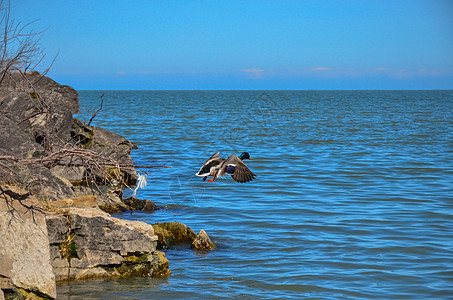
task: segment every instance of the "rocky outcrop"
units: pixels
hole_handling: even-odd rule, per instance
[[[169,274],[168,261],[163,253],[156,251],[157,238],[151,225],[141,222],[120,220],[115,218],[95,207],[96,199],[88,197],[80,197],[75,199],[66,200],[62,203],[58,201],[51,204],[56,213],[47,215],[47,223],[49,230],[49,235],[51,259],[57,281],[80,279],[140,276],[163,276]],[[80,204],[81,200],[85,204]]]
[[[59,281],[96,278],[104,278],[138,276],[165,276],[170,274],[169,263],[161,249],[167,249],[175,244],[184,243],[198,249],[211,249],[215,246],[203,230],[198,235],[187,226],[179,222],[159,223],[152,225],[140,222],[120,220],[106,213],[129,209],[152,211],[158,208],[151,200],[140,200],[134,197],[123,200],[122,187],[136,183],[136,174],[130,154],[135,145],[123,137],[102,128],[88,125],[72,117],[79,109],[77,92],[68,86],[59,85],[54,81],[35,72],[10,74],[1,82],[0,100],[0,246],[0,291],[0,299],[54,299],[56,295],[55,283]]]
[[[12,182],[30,191],[44,201],[55,201],[78,196],[75,192],[74,185],[90,185],[93,181],[99,184],[135,184],[136,178],[135,171],[130,154],[135,145],[123,137],[102,128],[87,125],[72,117],[79,109],[77,92],[69,86],[60,85],[51,79],[43,76],[36,72],[22,73],[17,72],[9,74],[2,80],[0,91],[0,161],[3,165],[0,169],[0,181]],[[106,199],[110,204],[110,199]]]
[[[63,86],[35,72],[9,74],[0,84],[0,246],[0,281],[0,299],[52,299],[56,297],[55,282],[64,280],[137,276],[164,276],[169,274],[169,263],[162,252],[156,250],[157,239],[152,226],[141,222],[124,221],[114,218],[98,208],[113,212],[131,208],[122,200],[122,184],[135,185],[136,177],[130,153],[135,146],[123,137],[101,128],[87,125],[72,117],[79,110],[77,91],[67,86]],[[144,201],[144,207],[153,207],[153,203]],[[91,186],[92,182],[98,183],[96,189]],[[109,184],[111,188],[103,188],[103,184]]]
[[[55,98],[55,112],[64,113],[68,111],[72,114],[78,113],[79,111],[78,94],[72,87],[59,84],[50,78],[43,76],[36,71],[21,73],[17,72],[9,73],[4,79],[2,83],[2,94],[9,94],[15,97],[19,97],[21,93],[28,93],[28,95],[34,99],[43,98]],[[17,111],[25,112],[22,108]]]
[[[29,299],[56,298],[56,290],[55,277],[50,260],[50,252],[48,235],[45,216],[37,199],[26,191],[13,186],[3,186],[0,199],[0,294],[4,293],[7,300],[10,297],[21,297]]]
[[[96,196],[84,196],[51,202],[45,205],[26,191],[17,187],[3,185],[0,201],[0,244],[7,247],[0,247],[0,287],[1,295],[5,294],[6,299],[52,299],[56,297],[56,281],[83,279],[140,276],[165,276],[170,274],[169,263],[164,253],[156,250],[158,236],[155,235],[152,225],[141,222],[120,220],[109,215],[98,208]]]

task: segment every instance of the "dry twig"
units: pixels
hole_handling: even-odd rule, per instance
[[[103,101],[104,93],[103,93],[100,98],[101,98],[101,101],[99,109],[93,111],[92,116],[87,124],[89,127],[91,123],[96,116],[98,112],[99,113],[102,110],[103,106]]]

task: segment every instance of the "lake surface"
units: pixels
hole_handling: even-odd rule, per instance
[[[138,191],[139,198],[152,200],[165,208],[152,213],[135,212],[115,215],[120,218],[150,222],[182,221],[197,232],[203,228],[218,245],[212,252],[193,251],[187,247],[176,247],[166,251],[172,275],[164,279],[143,278],[85,281],[58,285],[59,299],[182,299],[186,298],[295,299],[452,299],[453,291],[453,91],[80,91],[81,119],[87,121],[100,102],[100,96],[105,92],[103,108],[92,123],[124,136],[139,146],[131,155],[137,165],[157,165],[165,163],[173,168],[149,168],[149,187]],[[257,176],[254,182],[239,185],[230,178],[209,183],[194,175],[205,161],[217,150],[224,157],[246,151],[255,159],[244,161]]]

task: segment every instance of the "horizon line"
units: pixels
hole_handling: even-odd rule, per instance
[[[79,89],[73,88],[77,91],[453,91],[453,88],[441,89],[426,89],[422,88],[418,89]]]

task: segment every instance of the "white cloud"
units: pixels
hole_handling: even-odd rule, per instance
[[[244,69],[241,71],[248,73],[260,73],[265,71],[262,69],[252,68],[254,69]]]
[[[249,78],[255,79],[259,79],[263,78],[264,69],[252,68],[250,69],[243,69],[242,72],[247,73],[249,74]]]
[[[312,70],[317,71],[328,71],[332,70],[332,68],[324,67],[316,67],[312,68]]]

